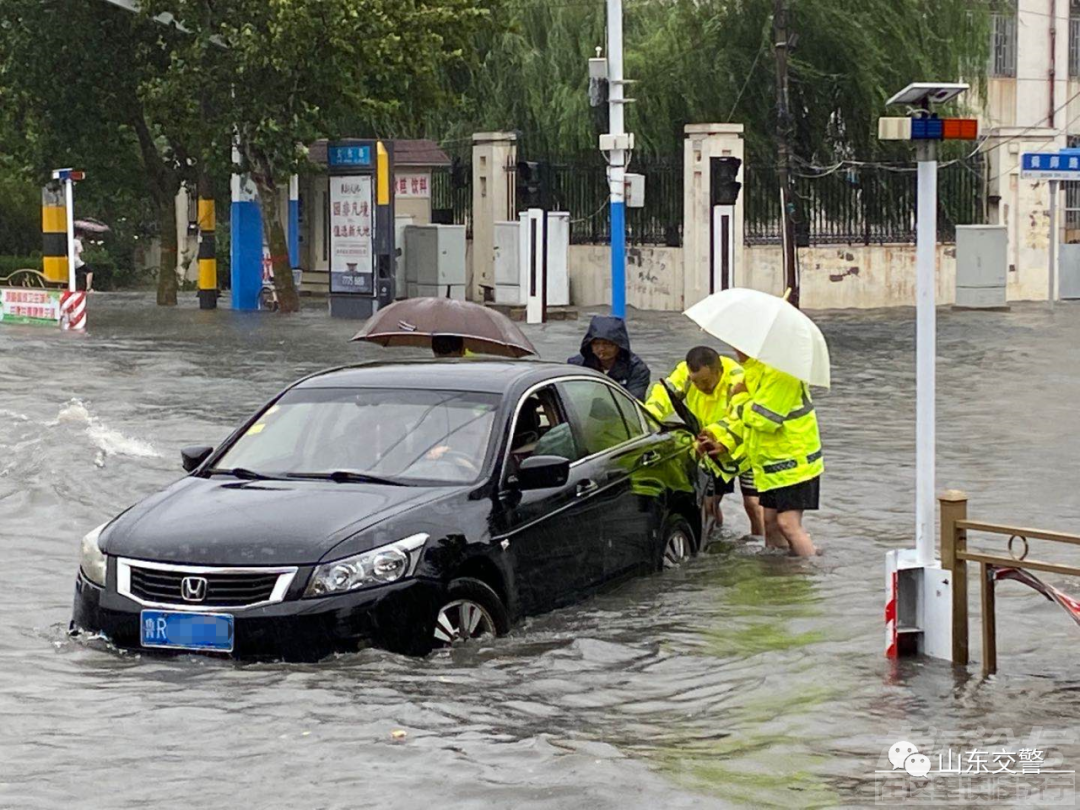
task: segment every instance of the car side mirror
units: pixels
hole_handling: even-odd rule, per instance
[[[181,449],[181,453],[183,469],[187,472],[191,472],[198,468],[211,454],[214,448],[209,446],[193,446]]]
[[[516,474],[517,488],[523,491],[562,487],[567,483],[569,476],[570,460],[564,457],[558,456],[532,456],[522,462]]]

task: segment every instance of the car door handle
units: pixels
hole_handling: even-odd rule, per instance
[[[575,490],[575,497],[583,497],[591,494],[595,492],[599,489],[599,485],[594,481],[590,479],[585,479],[578,483]]]
[[[640,457],[640,466],[650,466],[660,461],[661,457],[660,452],[653,450],[645,453]]]

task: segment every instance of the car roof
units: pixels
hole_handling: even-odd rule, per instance
[[[595,375],[593,371],[582,367],[543,361],[468,358],[459,360],[432,360],[366,363],[335,368],[316,373],[297,382],[293,388],[398,388],[428,390],[456,390],[503,394],[515,389],[572,374]]]

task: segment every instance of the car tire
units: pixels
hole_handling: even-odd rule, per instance
[[[665,570],[681,566],[694,555],[694,534],[689,522],[681,515],[671,512],[664,520],[660,534],[661,538],[659,560],[657,566],[658,570]]]
[[[452,646],[485,636],[500,636],[509,632],[510,624],[509,614],[502,600],[494,590],[484,582],[475,578],[463,577],[452,580],[443,599],[436,612],[428,640],[431,648]]]

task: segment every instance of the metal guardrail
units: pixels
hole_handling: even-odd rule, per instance
[[[20,287],[47,288],[51,286],[60,286],[58,283],[49,281],[42,272],[33,269],[27,268],[16,270],[6,276],[0,277],[0,286],[7,287]]]
[[[983,658],[982,669],[984,676],[997,672],[996,619],[995,587],[997,570],[1008,569],[1039,571],[1080,578],[1080,567],[1029,559],[1029,540],[1036,540],[1080,546],[1080,536],[1071,534],[967,520],[968,497],[964,492],[952,490],[939,497],[941,516],[941,562],[944,569],[952,572],[952,659],[955,664],[967,665],[969,658],[969,627],[967,562],[978,563],[980,567]],[[1009,556],[968,551],[968,532],[984,533],[1008,538],[1007,551]]]

